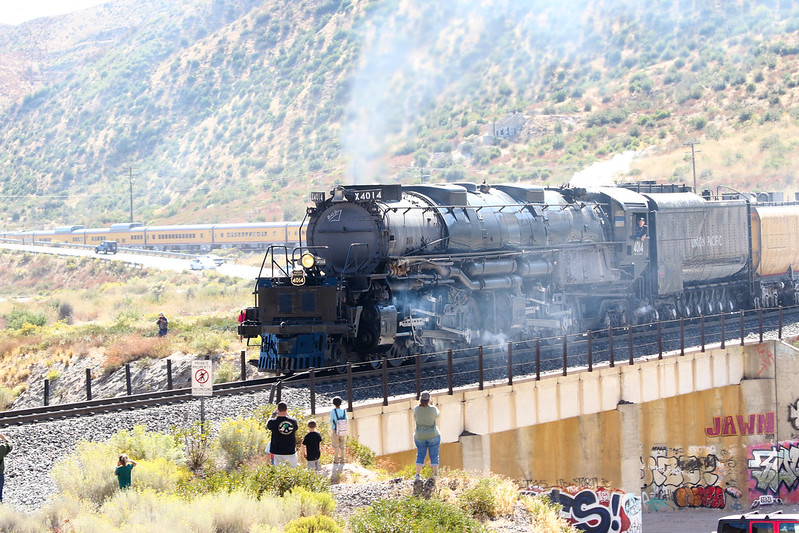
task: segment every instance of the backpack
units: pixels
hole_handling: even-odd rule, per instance
[[[348,422],[346,418],[346,412],[345,414],[345,418],[340,418],[338,414],[338,410],[336,410],[336,414],[335,431],[336,435],[342,436],[347,435],[348,427]]]

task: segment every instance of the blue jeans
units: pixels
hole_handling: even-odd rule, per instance
[[[416,464],[424,465],[425,457],[429,450],[430,462],[431,466],[437,466],[439,463],[439,450],[441,438],[440,435],[431,439],[421,440],[414,439],[414,442],[417,448],[417,453]]]
[[[3,500],[2,494],[4,485],[5,474],[0,474],[0,502],[4,501]]]

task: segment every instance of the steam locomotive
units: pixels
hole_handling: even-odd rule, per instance
[[[255,285],[255,306],[247,308],[238,332],[248,339],[261,338],[260,368],[281,372],[387,358],[393,363],[415,354],[558,336],[599,329],[789,303],[799,302],[799,289],[793,271],[799,263],[799,205],[760,204],[740,195],[713,199],[707,191],[700,197],[687,186],[646,183],[590,189],[464,183],[440,185],[339,186],[328,194],[314,193],[304,222],[308,242],[292,250],[270,247]]]

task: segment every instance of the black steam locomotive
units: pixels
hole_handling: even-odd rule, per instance
[[[261,337],[259,368],[284,372],[388,357],[394,363],[414,354],[534,339],[680,317],[690,317],[797,299],[792,267],[764,276],[753,260],[753,213],[749,200],[703,198],[684,186],[647,184],[587,189],[462,183],[443,185],[385,185],[337,187],[328,195],[314,192],[306,218],[307,244],[294,249],[271,247],[255,286],[255,306],[247,309],[238,333],[249,339]]]

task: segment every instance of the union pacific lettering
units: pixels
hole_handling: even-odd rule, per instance
[[[691,239],[690,244],[691,248],[718,247],[723,246],[723,240],[721,235],[713,235],[711,236],[701,236]]]

